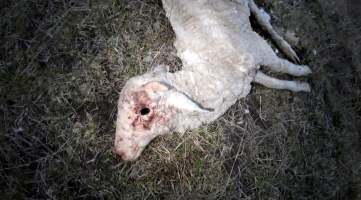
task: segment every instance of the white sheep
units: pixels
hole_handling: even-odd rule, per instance
[[[268,32],[281,50],[294,61],[298,61],[298,57],[285,40],[276,33],[269,22],[269,17],[257,7],[253,0],[162,0],[164,8],[176,35],[175,47],[183,65],[182,70],[172,73],[168,72],[167,66],[162,65],[157,67],[152,71],[128,80],[121,92],[118,105],[118,112],[116,126],[115,151],[124,160],[136,160],[149,142],[157,136],[173,132],[183,132],[187,129],[193,129],[216,119],[226,112],[228,108],[240,98],[245,97],[250,91],[252,81],[271,88],[291,90],[295,92],[304,91],[311,91],[308,83],[275,79],[261,72],[259,66],[264,66],[271,70],[296,76],[311,74],[310,68],[303,65],[296,65],[284,59],[278,57],[266,41],[252,30],[249,18],[251,12],[262,28]]]

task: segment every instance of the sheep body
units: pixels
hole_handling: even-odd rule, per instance
[[[211,122],[223,114],[233,104],[240,98],[245,97],[250,91],[252,81],[262,84],[268,87],[298,91],[310,91],[308,83],[280,80],[267,76],[259,70],[261,65],[268,67],[272,70],[297,76],[309,74],[311,70],[306,66],[296,65],[278,57],[264,39],[254,32],[249,21],[249,17],[252,11],[258,21],[271,35],[281,50],[293,60],[298,60],[297,56],[288,44],[274,31],[267,18],[252,0],[186,0],[182,1],[176,0],[162,0],[164,8],[176,35],[175,46],[183,64],[182,70],[174,73],[168,73],[165,66],[160,66],[151,72],[130,79],[121,92],[118,107],[117,127],[115,143],[116,151],[125,160],[133,160],[137,158],[148,143],[157,136],[174,131],[182,132],[190,128],[195,128],[205,123]],[[143,110],[150,111],[145,114]]]
[[[259,42],[258,35],[252,31],[249,19],[250,11],[247,9],[245,0],[238,3],[227,1],[171,1],[163,0],[164,8],[175,32],[176,36],[175,46],[183,64],[182,70],[173,74],[167,74],[167,80],[178,89],[182,91],[204,107],[214,109],[213,112],[205,113],[201,115],[180,117],[182,126],[177,127],[178,131],[183,131],[184,129],[197,127],[202,123],[206,123],[214,120],[224,113],[236,100],[247,95],[251,88],[251,83],[258,67],[256,63],[263,56],[250,53],[247,51],[262,52],[256,49],[265,46],[255,44],[249,41]]]

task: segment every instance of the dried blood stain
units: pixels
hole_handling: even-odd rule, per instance
[[[132,94],[132,96],[134,104],[133,111],[136,115],[136,116],[131,125],[135,128],[150,130],[153,125],[167,121],[163,113],[159,112],[157,107],[155,103],[151,100],[145,91],[140,91]],[[141,110],[143,109],[149,109],[149,112],[141,114]]]

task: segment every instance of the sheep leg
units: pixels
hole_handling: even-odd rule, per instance
[[[293,81],[281,80],[271,77],[265,74],[258,70],[254,79],[254,82],[258,83],[270,88],[279,89],[284,89],[289,90],[295,92],[299,92],[303,91],[306,92],[310,92],[310,87],[308,83],[304,82]]]
[[[267,67],[271,70],[278,72],[285,73],[295,76],[302,76],[307,75],[312,73],[311,69],[308,66],[304,65],[297,65],[292,63],[285,59],[280,58],[273,52],[274,53],[269,53],[268,55],[264,57],[264,59],[261,64],[263,64],[261,65]]]
[[[299,58],[295,52],[289,44],[274,30],[270,22],[270,18],[266,13],[262,12],[254,2],[253,0],[249,0],[249,5],[251,12],[255,17],[257,21],[264,30],[269,33],[271,37],[284,54],[294,61],[298,63],[299,62]]]

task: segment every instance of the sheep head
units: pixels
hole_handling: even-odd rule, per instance
[[[161,72],[156,69],[156,73],[152,72],[140,76],[134,77],[128,80],[121,92],[118,104],[118,111],[116,124],[115,151],[123,160],[131,161],[137,159],[149,142],[157,136],[167,134],[183,125],[179,122],[184,114],[202,112],[210,112],[202,108],[195,102],[185,94],[168,84],[160,80],[163,75],[169,72]]]

